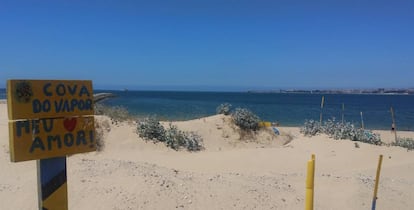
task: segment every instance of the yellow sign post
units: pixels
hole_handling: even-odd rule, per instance
[[[66,155],[85,152],[95,151],[96,147],[94,129],[94,118],[92,81],[76,80],[9,80],[7,83],[7,96],[9,123],[9,140],[11,161],[16,162],[30,160],[37,160],[38,172],[39,209],[46,209],[50,210],[57,209],[67,209],[66,159]]]

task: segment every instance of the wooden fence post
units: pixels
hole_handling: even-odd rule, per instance
[[[373,198],[372,203],[372,210],[375,210],[376,206],[376,202],[377,198],[378,187],[380,175],[381,167],[383,156],[384,155],[380,155],[379,158],[377,169],[375,182]]]
[[[394,132],[395,138],[395,142],[396,142],[398,137],[397,136],[397,131],[395,119],[395,116],[393,107],[391,105],[390,112],[391,110],[392,124],[392,132]]]

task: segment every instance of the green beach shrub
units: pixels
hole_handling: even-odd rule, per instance
[[[305,120],[304,127],[303,125],[300,129],[300,132],[306,136],[314,136],[321,132],[322,130],[320,122],[313,120]]]
[[[187,150],[192,151],[199,151],[203,149],[203,145],[201,144],[203,141],[202,137],[199,135],[193,132],[189,132],[187,136],[187,138],[185,146]]]
[[[326,120],[328,121],[324,121],[322,126],[321,127],[322,132],[332,137],[336,134],[339,127],[339,125],[335,122],[335,118],[333,118],[331,119]]]
[[[176,150],[183,148],[187,149],[189,151],[199,151],[203,149],[202,142],[202,138],[194,132],[187,132],[180,130],[175,126],[170,124],[168,129],[165,129],[157,119],[153,115],[152,117],[148,117],[138,123],[137,127],[137,131],[140,137],[144,138],[146,140],[151,140],[155,142],[163,142],[166,146]]]
[[[146,139],[146,140],[159,141],[165,141],[165,130],[164,128],[156,118],[155,116],[150,116],[145,118],[141,121],[137,123],[137,131],[140,137]]]
[[[187,132],[179,130],[176,126],[170,125],[170,127],[166,130],[165,135],[165,142],[167,146],[175,150],[179,150],[180,148],[184,148],[188,150],[189,151],[199,151],[203,148],[201,144],[202,140],[202,138],[198,135],[193,132]]]
[[[397,138],[396,142],[393,142],[392,145],[395,146],[399,146],[407,149],[408,150],[413,150],[414,148],[414,139],[410,138],[401,137],[397,137]]]
[[[167,146],[175,150],[178,150],[180,147],[181,146],[185,144],[185,136],[184,132],[180,130],[175,126],[172,126],[170,123],[170,127],[167,130],[164,137],[164,140]]]
[[[235,124],[243,130],[248,131],[255,131],[259,129],[259,125],[260,119],[259,117],[249,110],[244,108],[236,108],[234,112],[232,114],[232,118]]]
[[[373,132],[369,130],[359,129],[357,129],[356,135],[352,137],[354,138],[350,140],[357,141],[358,141],[375,145],[382,145],[382,142],[379,134]]]
[[[374,133],[371,131],[358,128],[351,123],[347,122],[344,123],[340,122],[336,122],[334,118],[323,122],[322,126],[320,122],[313,120],[305,120],[305,124],[301,128],[300,132],[307,136],[313,136],[318,134],[323,133],[327,135],[336,140],[341,139],[348,139],[354,141],[358,141],[371,144],[377,145],[381,145],[382,143],[381,139],[379,134]]]
[[[230,113],[232,105],[229,103],[222,103],[224,104],[220,104],[216,109],[216,113],[219,114],[229,115],[231,112]]]

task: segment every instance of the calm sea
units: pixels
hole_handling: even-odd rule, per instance
[[[237,107],[248,108],[265,121],[277,121],[283,126],[298,126],[302,125],[305,119],[314,119],[319,120],[321,99],[322,95],[314,94],[292,94],[270,93],[224,92],[186,92],[164,91],[95,91],[98,92],[110,92],[116,94],[117,98],[112,98],[102,102],[107,105],[120,105],[125,107],[133,114],[139,116],[157,115],[160,119],[169,120],[185,120],[198,118],[212,115],[216,113],[216,107],[221,104],[226,102],[232,104],[233,108]],[[325,94],[325,105],[323,111],[324,119],[335,117],[337,120],[341,120],[342,112],[342,104],[345,105],[344,117],[346,121],[350,121],[359,125],[361,121],[360,111],[363,113],[363,119],[366,127],[372,129],[390,129],[391,125],[391,118],[390,107],[392,106],[395,111],[396,122],[398,130],[414,130],[414,95],[359,95],[337,94]],[[5,98],[6,95],[4,90],[0,90],[0,98]]]
[[[118,97],[103,102],[108,105],[121,105],[126,107],[132,113],[139,116],[146,116],[149,114],[156,114],[160,119],[175,120],[185,120],[208,116],[215,114],[217,106],[226,102],[232,104],[233,108],[238,107],[247,108],[251,110],[261,118],[266,121],[276,121],[285,126],[298,126],[302,125],[305,119],[315,119],[319,120],[321,99],[322,95],[312,94],[296,94],[262,93],[226,92],[196,92],[140,91],[104,91],[115,93]],[[337,121],[342,119],[342,103],[345,106],[344,117],[346,121],[350,121],[359,125],[361,121],[361,117],[360,112],[362,112],[365,126],[371,129],[390,129],[392,120],[390,109],[391,105],[395,109],[396,123],[399,130],[414,130],[414,95],[364,95],[330,94],[325,96],[325,105],[323,111],[323,115],[325,119],[334,117]]]

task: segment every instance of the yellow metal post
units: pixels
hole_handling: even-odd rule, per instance
[[[307,166],[307,170],[306,189],[306,193],[305,210],[313,210],[314,192],[314,182],[315,164],[315,156],[316,155],[312,154],[312,159],[308,161]]]
[[[375,210],[376,206],[376,202],[377,198],[378,187],[380,175],[381,167],[383,156],[384,155],[380,155],[379,158],[379,159],[376,175],[374,191],[373,199],[372,204],[372,210]]]

